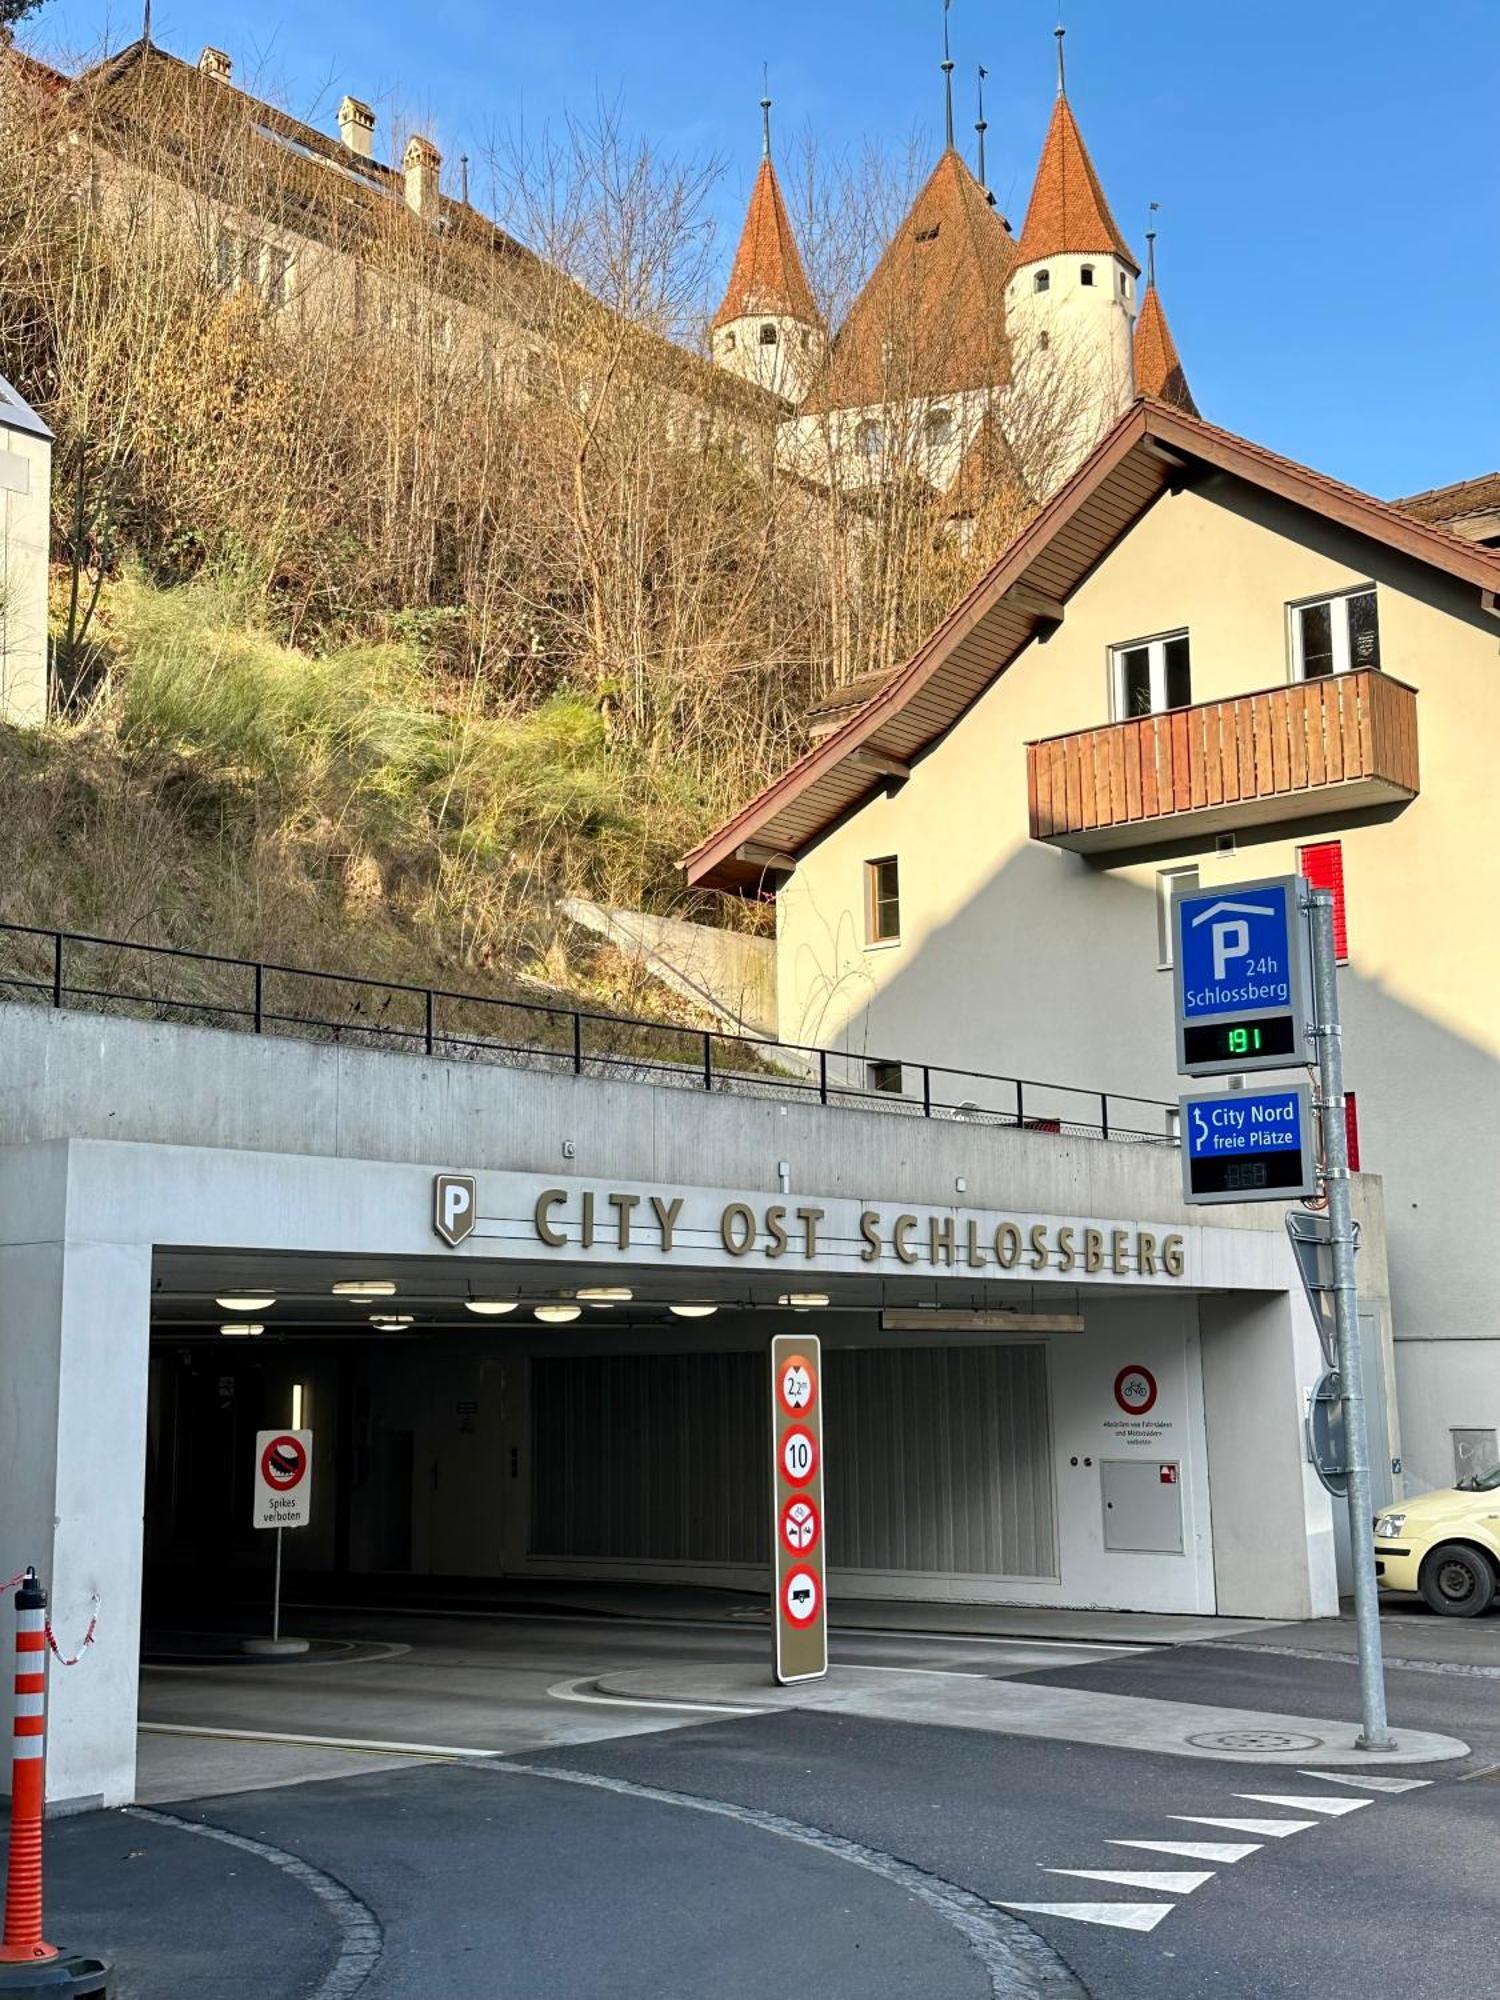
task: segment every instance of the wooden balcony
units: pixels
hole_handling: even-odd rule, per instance
[[[1408,802],[1419,792],[1415,690],[1378,670],[1364,669],[1049,738],[1027,745],[1031,837],[1083,852],[1135,846]]]

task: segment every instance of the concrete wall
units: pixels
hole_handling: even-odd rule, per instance
[[[654,978],[736,1030],[770,1038],[776,1034],[776,974],[774,941],[769,937],[723,929],[639,911],[605,907],[582,899],[567,899],[558,906],[567,918],[612,942]]]
[[[1500,936],[1489,922],[1462,926],[1459,913],[1500,907],[1500,842],[1482,837],[1493,798],[1493,744],[1500,739],[1500,627],[1464,592],[1415,565],[1217,477],[1158,504],[1078,591],[1053,637],[1031,645],[899,790],[874,800],[805,855],[779,898],[779,1005],[783,1037],[995,1071],[1174,1096],[1170,975],[1157,969],[1157,871],[1192,862],[1208,885],[1295,870],[1298,840],[1334,836],[1343,840],[1351,961],[1341,976],[1349,1083],[1358,1093],[1363,1159],[1385,1179],[1409,1491],[1448,1476],[1447,1425],[1465,1420],[1461,1378],[1406,1358],[1411,1342],[1500,1335],[1500,1298],[1487,1239],[1500,1195]],[[1369,580],[1378,584],[1382,666],[1417,689],[1423,794],[1405,809],[1243,831],[1234,854],[1184,839],[1126,859],[1081,856],[1029,840],[1025,742],[1110,720],[1110,645],[1186,626],[1191,635],[1194,699],[1223,698],[1288,679],[1287,603]],[[899,946],[869,946],[864,938],[863,863],[893,853],[901,863],[903,935]],[[1500,1379],[1500,1344],[1486,1361]]]

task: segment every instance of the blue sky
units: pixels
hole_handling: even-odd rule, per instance
[[[1158,200],[1162,294],[1199,403],[1211,419],[1380,494],[1393,495],[1500,467],[1500,228],[1493,92],[1500,56],[1499,0],[1066,0],[1070,95],[1119,221],[1140,256],[1148,201]],[[833,148],[887,138],[899,152],[915,128],[940,142],[940,0],[779,0],[688,6],[681,0],[427,0],[155,0],[155,38],[190,59],[209,41],[267,79],[290,108],[326,124],[345,89],[376,102],[391,95],[428,125],[451,162],[466,148],[478,158],[495,131],[617,98],[627,121],[669,151],[719,154],[730,163],[719,192],[725,270],[757,157],[761,61],[769,61],[778,122],[788,132],[808,124]],[[988,67],[989,177],[1018,230],[1051,101],[1056,0],[951,0],[961,142],[972,142],[974,64]],[[52,0],[26,33],[42,54],[119,45],[138,32],[139,10],[116,0]]]

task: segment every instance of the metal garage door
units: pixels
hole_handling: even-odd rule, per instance
[[[993,1577],[1043,1577],[1057,1574],[1046,1351],[1040,1343],[1008,1346],[825,1350],[825,1426],[830,1565],[841,1569]],[[532,1555],[541,1558],[746,1565],[769,1563],[768,1391],[766,1355],[759,1352],[538,1358],[532,1362]]]

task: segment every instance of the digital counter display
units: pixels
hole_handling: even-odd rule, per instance
[[[1189,1064],[1241,1059],[1247,1062],[1274,1057],[1297,1059],[1296,1024],[1290,1015],[1282,1014],[1258,1019],[1183,1026],[1184,1059]]]
[[[1251,1157],[1194,1158],[1189,1164],[1190,1186],[1192,1194],[1244,1194],[1248,1196],[1280,1189],[1299,1190],[1304,1184],[1305,1164],[1300,1147],[1281,1151],[1263,1152]]]

